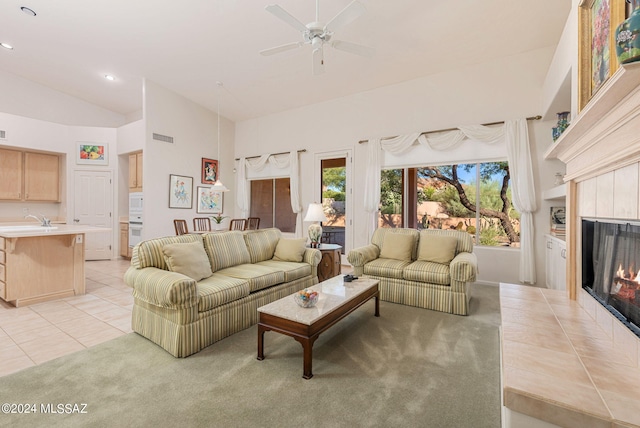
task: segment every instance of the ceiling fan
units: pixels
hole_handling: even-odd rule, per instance
[[[302,33],[302,41],[289,43],[260,51],[262,55],[268,56],[306,45],[311,45],[313,49],[313,73],[317,75],[324,72],[323,46],[327,44],[336,49],[367,57],[373,56],[374,49],[346,41],[332,40],[335,31],[356,19],[367,11],[360,1],[354,0],[335,16],[325,25],[319,22],[319,0],[316,0],[316,21],[305,25],[280,6],[276,4],[266,6],[266,10],[296,29]]]

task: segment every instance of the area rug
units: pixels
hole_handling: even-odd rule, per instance
[[[379,318],[373,317],[374,301],[367,303],[319,337],[313,348],[313,379],[302,379],[302,347],[294,339],[272,332],[265,333],[265,360],[256,360],[257,326],[252,327],[223,340],[187,358],[177,359],[143,337],[133,333],[85,350],[0,378],[0,402],[22,405],[21,413],[0,414],[0,426],[93,427],[127,426],[146,427],[392,427],[500,427],[499,344],[499,288],[494,286],[473,285],[470,316],[458,316],[381,301]]]

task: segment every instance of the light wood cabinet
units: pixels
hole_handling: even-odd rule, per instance
[[[4,149],[0,149],[0,199],[4,200],[60,202],[60,164],[58,155]]]
[[[59,156],[55,155],[39,153],[24,152],[24,186],[25,200],[34,201],[51,201],[58,202],[60,199],[60,179]]]
[[[129,154],[129,192],[137,192],[142,191],[143,162],[143,156],[142,152],[138,152]]]
[[[129,242],[128,238],[129,232],[129,224],[125,222],[120,222],[120,256],[127,258],[131,258],[131,249],[129,246]]]
[[[0,199],[5,200],[22,200],[23,165],[22,158],[22,152],[20,151],[4,149],[0,149]]]

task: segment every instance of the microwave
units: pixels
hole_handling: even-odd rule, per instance
[[[131,217],[133,216],[138,217],[142,216],[143,210],[143,192],[130,192],[129,195],[129,216]]]

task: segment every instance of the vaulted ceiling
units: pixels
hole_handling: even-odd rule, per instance
[[[312,75],[312,49],[307,45],[271,56],[260,56],[260,50],[301,40],[300,33],[265,10],[265,5],[277,3],[304,24],[315,21],[316,5],[314,0],[107,0],[102,1],[60,0],[31,0],[27,2],[0,1],[0,42],[11,44],[14,50],[0,49],[0,69],[52,88],[121,114],[133,113],[142,109],[142,82],[145,77],[216,112],[219,95],[222,115],[236,121],[286,110],[461,67],[557,44],[571,7],[571,0],[359,0],[367,9],[366,13],[336,32],[334,38],[372,47],[376,51],[370,59],[327,47],[324,51],[325,73]],[[319,6],[320,22],[325,23],[347,6],[351,0],[321,0]],[[21,5],[36,11],[36,17],[23,13]],[[115,75],[116,81],[106,81],[104,74]]]

